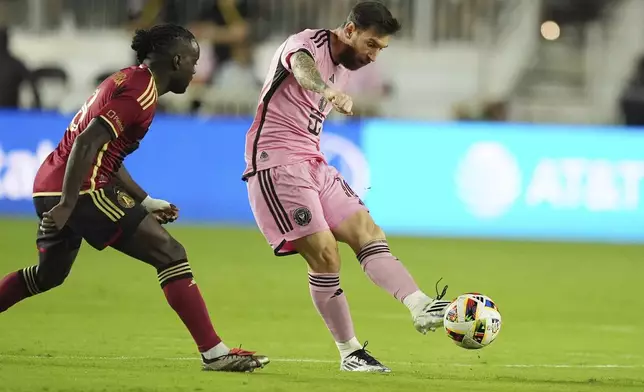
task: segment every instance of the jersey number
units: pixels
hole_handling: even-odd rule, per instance
[[[68,128],[71,132],[75,132],[86,116],[89,108],[94,103],[98,96],[100,89],[96,89],[91,97],[84,103],[79,111],[74,117]]]
[[[312,111],[309,116],[308,131],[315,136],[319,136],[321,131],[324,115],[318,109],[311,108]]]

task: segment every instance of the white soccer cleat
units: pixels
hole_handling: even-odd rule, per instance
[[[445,313],[448,305],[452,302],[428,298],[428,302],[420,306],[420,310],[413,316],[413,323],[416,330],[425,335],[429,331],[433,332],[438,328],[443,327]]]
[[[385,366],[377,360],[366,350],[367,342],[365,342],[363,348],[357,350],[350,354],[341,361],[341,371],[364,372],[389,373],[391,369]]]

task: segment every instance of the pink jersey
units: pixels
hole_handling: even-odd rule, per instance
[[[289,37],[277,50],[272,60],[268,74],[261,93],[256,115],[246,136],[244,180],[260,171],[277,166],[288,165],[312,159],[325,160],[320,148],[320,136],[324,120],[332,109],[332,105],[327,102],[322,95],[303,89],[291,74],[291,55],[302,50],[312,56],[322,77],[330,87],[342,90],[348,81],[349,71],[334,61],[330,51],[331,32],[327,30],[312,30],[308,29]]]

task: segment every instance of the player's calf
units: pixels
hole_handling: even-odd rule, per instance
[[[20,301],[29,297],[32,295],[28,289],[26,282],[21,271],[16,271],[5,276],[0,282],[0,313],[5,311]]]
[[[61,285],[65,280],[67,273],[60,275],[48,275],[38,271],[38,266],[34,265],[12,273],[4,277],[0,282],[0,313],[5,311],[18,302],[32,296],[43,293]]]
[[[61,285],[66,279],[70,272],[73,263],[79,250],[72,250],[61,252],[55,246],[47,250],[41,249],[39,265],[31,266],[9,274],[0,281],[0,313],[5,311],[17,303],[27,298],[43,293]]]
[[[352,247],[363,270],[374,283],[385,290],[402,303],[410,310],[415,327],[419,332],[424,333],[442,326],[444,311],[449,302],[440,301],[444,293],[437,293],[437,298],[433,299],[421,291],[413,278],[399,259],[392,255],[383,231],[377,226],[367,211],[359,211],[344,221],[332,231],[339,241],[344,242]]]

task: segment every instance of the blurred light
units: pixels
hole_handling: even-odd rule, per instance
[[[552,41],[557,40],[560,36],[561,31],[559,26],[556,22],[552,21],[545,21],[541,26],[541,33],[544,39]]]

